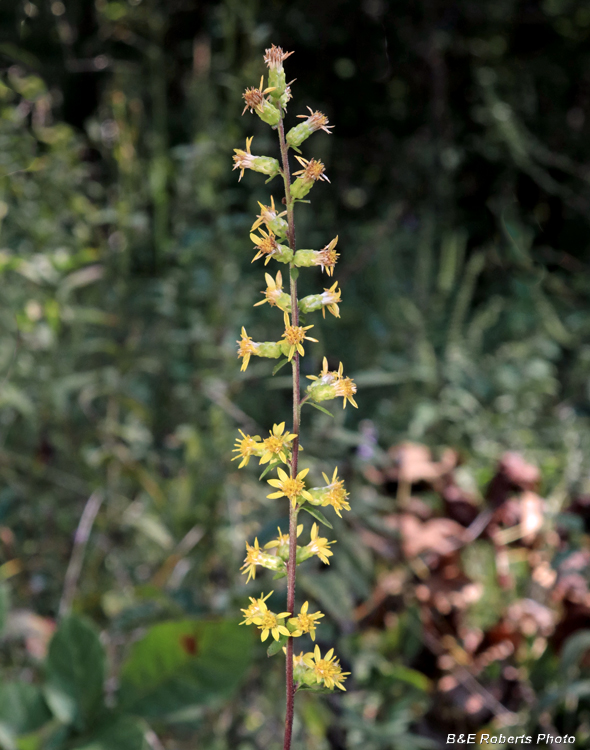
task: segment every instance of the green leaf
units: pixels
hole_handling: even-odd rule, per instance
[[[272,376],[274,376],[280,369],[286,365],[289,361],[287,358],[283,358],[273,369],[272,372]]]
[[[73,724],[79,729],[83,729],[103,707],[103,686],[105,675],[105,654],[96,632],[93,627],[84,620],[76,616],[70,616],[62,621],[50,644],[46,666],[47,672],[47,680],[45,688],[45,699],[56,717],[64,724]]]
[[[326,687],[317,685],[311,686],[306,685],[302,684],[297,688],[297,692],[302,691],[309,691],[313,692],[317,694],[333,694],[336,692],[335,689],[330,689]]]
[[[290,275],[291,279],[295,281],[298,279],[299,275],[299,269],[295,267],[294,267],[290,269]]]
[[[260,481],[265,477],[268,472],[276,468],[281,465],[282,461],[277,461],[273,462],[270,462],[266,467],[262,473],[259,478],[259,482]]]
[[[0,686],[0,722],[11,730],[17,735],[34,732],[51,719],[51,714],[43,697],[41,689],[37,686],[29,683],[14,681]]]
[[[333,529],[332,525],[326,518],[322,512],[312,506],[302,505],[301,509],[306,511],[322,524],[331,529]]]
[[[144,717],[190,720],[201,706],[229,697],[237,688],[244,677],[251,663],[252,633],[245,628],[240,628],[236,621],[223,620],[211,621],[185,619],[160,623],[150,628],[144,638],[133,645],[128,659],[121,669],[121,704],[128,711]]]
[[[109,721],[92,734],[91,738],[85,740],[80,744],[73,745],[71,750],[147,750],[150,746],[145,737],[145,732],[141,722],[129,716],[123,716],[115,719],[111,717]]]
[[[334,416],[332,413],[323,407],[311,401],[306,401],[303,405],[308,405],[313,407],[333,418]]]
[[[284,570],[280,570],[274,575],[272,580],[278,580],[283,578],[287,576],[287,572],[284,568]]]
[[[281,651],[284,645],[286,645],[288,637],[284,635],[280,635],[279,640],[274,640],[268,648],[267,651],[267,656],[271,657]]]

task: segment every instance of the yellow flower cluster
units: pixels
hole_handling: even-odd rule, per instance
[[[301,408],[307,401],[317,403],[339,397],[355,406],[356,385],[352,379],[343,375],[343,366],[331,372],[325,357],[319,376],[312,376],[305,397],[301,398],[299,361],[306,353],[306,342],[319,343],[308,334],[313,327],[304,317],[320,310],[339,318],[342,293],[337,281],[321,292],[297,299],[297,279],[301,268],[318,268],[332,278],[339,256],[337,235],[319,250],[295,248],[293,209],[318,183],[329,182],[322,160],[301,156],[300,146],[315,132],[330,133],[332,127],[324,113],[309,109],[309,114],[298,116],[303,120],[286,133],[283,124],[287,104],[291,98],[290,86],[286,81],[283,63],[291,54],[273,45],[264,56],[269,69],[267,86],[263,76],[258,86],[249,88],[244,93],[244,113],[248,111],[278,131],[281,159],[251,153],[252,138],[246,139],[246,150],[235,149],[234,168],[240,171],[240,181],[247,169],[267,175],[269,180],[281,174],[285,187],[284,196],[276,203],[273,195],[268,204],[258,203],[259,210],[250,229],[250,239],[254,246],[254,260],[284,264],[288,270],[289,289],[284,290],[282,270],[264,274],[266,286],[256,306],[268,304],[282,312],[283,333],[273,341],[255,342],[242,327],[237,356],[242,360],[241,370],[246,371],[252,357],[282,359],[275,370],[291,362],[294,381],[294,426],[290,433],[283,422],[273,424],[267,437],[240,433],[232,453],[242,469],[254,458],[263,469],[261,479],[269,472],[274,472],[266,481],[273,491],[266,496],[271,500],[287,499],[290,519],[289,534],[278,528],[278,536],[262,546],[256,537],[253,544],[246,542],[246,555],[241,569],[248,583],[255,578],[258,566],[273,571],[275,579],[288,577],[286,611],[273,612],[267,603],[272,593],[253,598],[243,612],[243,624],[257,626],[262,642],[271,637],[278,645],[269,647],[269,654],[276,653],[286,643],[288,680],[291,674],[296,688],[301,686],[345,689],[343,684],[349,673],[343,671],[331,648],[323,657],[317,644],[312,652],[294,655],[292,639],[307,636],[313,641],[324,614],[319,611],[312,612],[306,600],[295,613],[295,574],[297,566],[312,558],[329,565],[334,542],[320,535],[319,524],[313,521],[306,544],[296,543],[304,532],[304,524],[296,522],[301,510],[306,510],[319,521],[332,527],[319,508],[331,507],[338,517],[350,510],[349,495],[335,468],[331,477],[323,473],[324,486],[308,487],[306,480],[311,468],[298,469]],[[301,168],[291,174],[288,155],[289,149],[297,152],[296,158]],[[276,205],[284,206],[285,210],[278,211]]]

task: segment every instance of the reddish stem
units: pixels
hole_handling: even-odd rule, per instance
[[[295,229],[293,211],[293,203],[290,193],[290,185],[291,181],[288,157],[288,148],[285,137],[283,117],[283,112],[278,125],[287,214],[289,247],[295,254]],[[286,708],[284,741],[283,750],[290,750],[291,746],[294,711],[295,686],[293,680],[293,639],[288,637],[286,651]],[[287,565],[287,579],[288,583],[287,600],[287,610],[293,615],[295,606],[297,517],[297,509],[290,502],[289,511],[289,557]],[[293,385],[293,426],[292,431],[296,436],[292,445],[291,476],[296,477],[298,469],[298,462],[300,419],[300,364],[299,355],[296,351],[292,359]],[[291,306],[291,325],[295,326],[299,324],[297,289],[297,280],[293,273],[295,267],[291,263],[290,284]]]

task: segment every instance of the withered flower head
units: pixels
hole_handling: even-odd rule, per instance
[[[276,70],[282,68],[282,62],[294,53],[292,52],[284,52],[281,47],[276,46],[273,44],[270,49],[266,49],[265,52],[264,61],[269,68]]]
[[[317,160],[314,158],[307,160],[299,156],[295,157],[304,168],[304,169],[294,172],[294,175],[301,175],[303,178],[314,181],[323,180],[330,182],[325,173],[325,167],[321,160]]]

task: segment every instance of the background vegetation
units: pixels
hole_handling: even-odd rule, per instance
[[[311,473],[340,466],[348,481],[353,509],[338,530],[339,550],[332,566],[301,576],[300,592],[328,613],[317,636],[335,642],[351,675],[347,695],[320,701],[298,696],[296,746],[317,750],[444,748],[447,732],[576,734],[579,748],[590,738],[589,624],[590,524],[590,224],[590,3],[586,0],[418,0],[267,0],[14,0],[0,5],[0,317],[0,579],[0,745],[7,750],[131,750],[147,748],[278,748],[283,705],[281,657],[268,660],[235,615],[263,583],[245,585],[239,573],[245,538],[266,541],[285,520],[252,473],[238,476],[228,457],[237,429],[269,429],[269,414],[289,413],[289,384],[262,361],[239,374],[235,342],[242,324],[255,339],[273,335],[265,317],[250,307],[261,286],[260,266],[252,266],[247,232],[258,200],[268,202],[269,188],[248,173],[238,185],[229,156],[253,134],[258,152],[274,154],[275,145],[249,114],[240,119],[242,91],[263,73],[262,52],[272,42],[294,52],[287,69],[297,83],[290,118],[309,105],[329,114],[335,134],[314,137],[332,183],[315,188],[313,206],[299,208],[298,241],[317,248],[338,232],[343,321],[317,323],[320,354],[304,358],[307,374],[319,369],[322,355],[338,352],[359,386],[359,411],[305,415]]]

